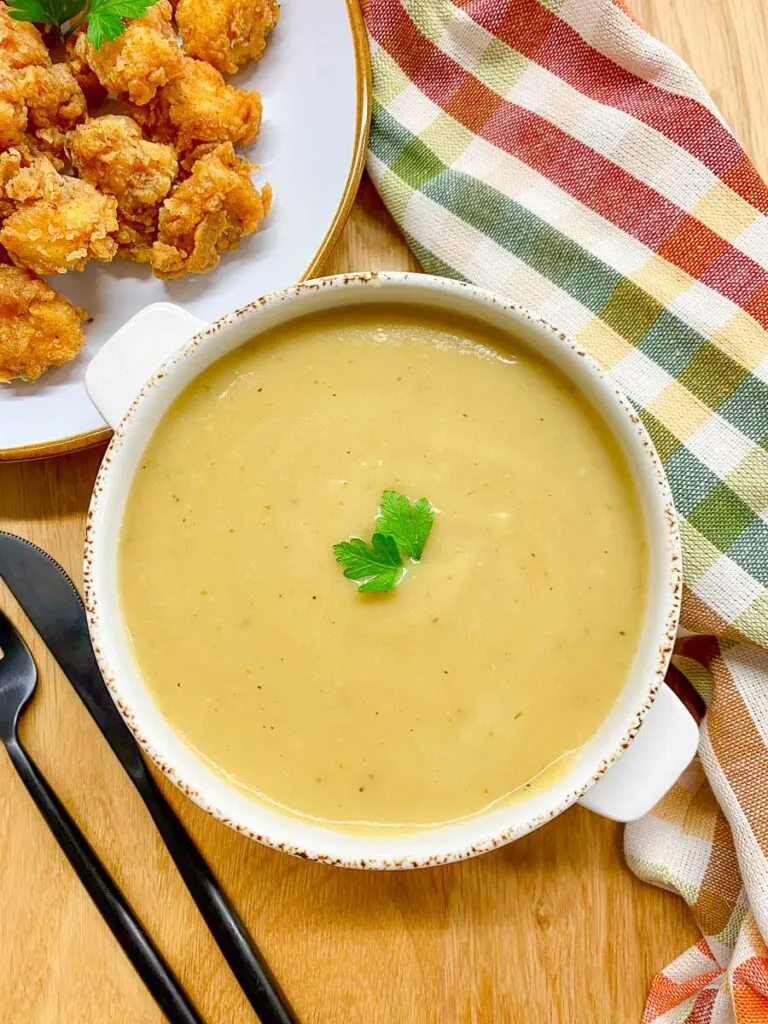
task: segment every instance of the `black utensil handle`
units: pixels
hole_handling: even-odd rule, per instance
[[[238,914],[217,882],[205,860],[148,772],[140,778],[133,777],[133,781],[150,813],[188,889],[249,1002],[258,1015],[261,1024],[298,1024],[298,1021],[267,964],[254,946]]]
[[[62,567],[49,555],[25,539],[0,531],[0,575],[24,610],[83,702],[144,801],[176,865],[203,917],[251,1005],[263,1024],[297,1024],[297,1020],[278,984],[245,928],[237,912],[221,889],[215,877],[150,775],[134,738],[112,700],[100,672],[90,640],[85,611],[79,593]]]
[[[204,1024],[170,969],[80,830],[31,758],[16,740],[7,742],[8,753],[18,773],[68,859],[111,930],[154,998],[172,1024]]]

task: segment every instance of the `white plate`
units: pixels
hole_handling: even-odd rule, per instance
[[[109,431],[84,392],[83,379],[86,364],[104,341],[141,308],[160,299],[177,303],[208,322],[260,295],[285,287],[314,274],[337,237],[352,204],[362,171],[366,148],[370,90],[367,45],[357,0],[284,0],[280,20],[261,61],[246,67],[232,82],[261,91],[265,117],[258,140],[241,152],[262,167],[253,180],[271,183],[275,195],[272,210],[262,229],[246,240],[210,274],[160,282],[144,267],[121,261],[106,265],[92,263],[81,273],[53,276],[51,284],[72,301],[86,308],[94,319],[87,329],[87,344],[74,362],[45,374],[37,383],[0,386],[0,460],[42,457],[85,448],[109,437]]]

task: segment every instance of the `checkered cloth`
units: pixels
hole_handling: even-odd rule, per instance
[[[372,179],[425,270],[490,287],[565,330],[595,357],[634,403],[663,460],[676,500],[684,546],[685,582],[681,633],[670,672],[687,677],[708,705],[698,759],[650,815],[626,829],[626,859],[640,877],[681,893],[697,916],[704,938],[654,979],[645,1013],[646,1022],[768,1022],[768,569],[768,191],[693,72],[611,0],[368,0],[365,6],[374,73],[374,110],[368,167]]]

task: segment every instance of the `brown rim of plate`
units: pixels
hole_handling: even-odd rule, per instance
[[[300,278],[300,282],[311,278],[317,273],[338,239],[351,211],[363,172],[367,150],[371,107],[372,77],[367,36],[359,0],[346,0],[355,53],[357,97],[357,119],[353,154],[342,198],[325,236],[307,268]],[[74,453],[88,449],[109,441],[113,431],[106,426],[95,430],[41,444],[12,448],[0,449],[0,462],[27,461]]]

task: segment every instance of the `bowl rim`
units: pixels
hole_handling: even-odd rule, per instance
[[[159,367],[138,393],[115,431],[98,472],[87,517],[84,557],[84,599],[94,652],[111,697],[145,753],[166,776],[202,809],[230,828],[269,847],[306,859],[343,867],[388,870],[441,865],[473,857],[520,838],[563,812],[597,782],[622,755],[634,739],[664,680],[678,626],[682,591],[682,561],[679,529],[670,490],[658,453],[633,406],[595,361],[564,332],[519,305],[471,283],[409,271],[346,273],[300,283],[259,298],[204,327]],[[663,520],[667,545],[664,624],[655,631],[655,667],[620,738],[594,758],[598,764],[544,811],[514,825],[428,855],[362,856],[327,852],[312,844],[298,843],[262,829],[225,810],[190,782],[184,767],[148,735],[120,671],[112,664],[109,630],[104,624],[103,605],[108,602],[98,593],[99,561],[115,548],[102,553],[99,526],[109,494],[110,481],[124,451],[130,447],[134,425],[149,404],[148,400],[191,354],[214,343],[234,325],[278,304],[324,289],[379,287],[385,285],[415,285],[439,294],[462,295],[527,324],[547,344],[566,349],[583,361],[589,377],[608,403],[612,402],[627,417],[637,453],[643,457],[654,481],[654,503]],[[338,836],[343,833],[351,849],[355,845],[354,834],[320,826],[316,831]],[[286,823],[286,834],[297,824],[288,814],[275,816]],[[189,744],[178,735],[188,757],[200,761]],[[256,799],[251,800],[254,809],[274,818]],[[490,816],[480,812],[470,820],[479,824]],[[165,398],[163,410],[174,400]],[[115,604],[119,597],[114,593],[109,596]],[[222,354],[212,356],[206,368]]]

